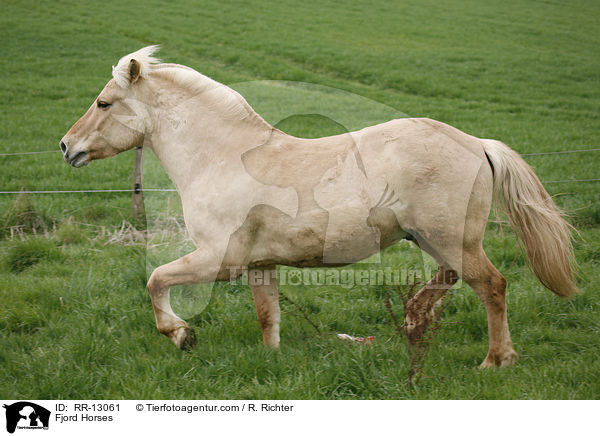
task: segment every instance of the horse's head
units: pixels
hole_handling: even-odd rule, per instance
[[[144,48],[121,59],[116,67],[113,67],[113,79],[109,81],[88,110],[70,129],[60,142],[60,148],[66,162],[77,168],[87,164],[92,160],[106,158],[130,149],[143,143],[147,130],[149,114],[145,103],[143,83],[150,68],[150,64],[156,60],[150,56],[158,47],[154,46]]]

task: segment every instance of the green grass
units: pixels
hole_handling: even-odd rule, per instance
[[[181,353],[157,332],[145,284],[148,267],[172,259],[189,245],[168,244],[150,251],[119,236],[122,220],[131,221],[131,199],[129,194],[66,194],[23,196],[0,195],[0,398],[223,398],[600,399],[600,297],[598,292],[600,252],[600,196],[597,183],[555,183],[545,185],[582,233],[575,243],[582,295],[563,301],[543,289],[526,267],[511,230],[490,223],[485,244],[489,256],[508,280],[509,321],[515,347],[521,358],[514,368],[485,371],[476,369],[487,352],[487,325],[484,309],[468,286],[456,288],[425,364],[425,375],[414,388],[407,387],[408,353],[383,304],[385,289],[375,286],[331,287],[283,286],[284,293],[302,306],[322,331],[319,335],[290,305],[283,305],[282,348],[279,352],[264,350],[249,290],[239,282],[174,290],[174,306],[181,308],[195,329],[200,343],[191,353]],[[600,139],[600,33],[596,22],[600,7],[594,2],[504,2],[500,3],[411,1],[392,6],[389,2],[247,2],[176,2],[104,2],[100,3],[4,1],[0,23],[2,80],[0,84],[0,153],[56,149],[62,135],[81,116],[110,77],[110,68],[122,55],[148,44],[161,43],[163,59],[187,65],[240,91],[262,116],[288,133],[309,137],[333,134],[401,116],[426,116],[443,121],[476,136],[499,139],[522,153],[599,147]],[[105,189],[130,187],[132,152],[74,171],[57,153],[0,159],[0,190]],[[597,178],[598,153],[527,157],[542,180]],[[145,196],[150,229],[156,220],[180,215],[180,206],[174,194],[158,193]],[[410,267],[423,259],[402,243],[382,254],[383,265]],[[146,153],[145,186],[171,187],[155,159]],[[376,337],[373,346],[341,343],[334,332]],[[189,307],[186,295],[195,290],[200,297]]]

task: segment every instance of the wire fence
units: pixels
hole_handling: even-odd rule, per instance
[[[589,149],[580,149],[559,151],[545,152],[523,153],[519,155],[523,156],[553,155],[560,154],[574,153],[589,152],[600,151],[600,148],[591,148]],[[60,150],[45,150],[43,151],[15,152],[11,153],[0,153],[0,157],[4,157],[26,155],[31,155],[53,153],[60,153]]]
[[[118,189],[76,190],[32,190],[10,191],[0,191],[0,194],[52,194],[75,193],[120,193],[124,192],[128,193],[139,192],[176,192],[176,189],[160,188],[142,188],[138,189]]]
[[[600,148],[593,148],[589,149],[581,149],[569,150],[561,151],[545,152],[523,153],[519,154],[522,156],[528,156],[549,155],[563,154],[572,153],[576,153],[587,152],[600,151]]]
[[[600,181],[600,178],[591,178],[587,179],[573,179],[559,180],[543,181],[541,182],[547,184],[558,183],[569,183],[573,182],[577,183],[582,182],[596,182]]]
[[[0,153],[0,156],[4,157],[11,156],[32,155],[41,154],[54,153],[58,153],[61,151],[57,150],[48,150],[44,151],[37,151],[25,152],[5,153]]]
[[[141,188],[137,189],[97,189],[75,190],[28,190],[6,191],[0,191],[0,194],[59,194],[82,193],[117,193],[152,192],[176,192],[176,189],[166,188]],[[520,155],[524,157],[547,155],[558,155],[574,153],[595,152],[600,151],[600,148],[590,148],[588,149],[579,149],[559,151],[526,153]],[[53,153],[60,153],[60,150],[46,150],[42,151],[17,152],[11,153],[0,153],[0,157],[5,157],[26,156]],[[587,178],[583,179],[552,180],[542,181],[544,184],[575,183],[600,182],[600,178]]]

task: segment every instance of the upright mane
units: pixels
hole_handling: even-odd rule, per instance
[[[152,70],[155,64],[159,64],[160,60],[152,56],[154,53],[159,50],[160,46],[156,45],[152,45],[143,48],[135,52],[129,54],[121,58],[117,64],[118,65],[112,67],[112,75],[116,83],[122,88],[128,88],[130,83],[129,78],[129,63],[134,59],[140,64],[140,76],[146,79]]]
[[[140,77],[147,79],[152,76],[159,76],[170,81],[174,84],[194,94],[203,94],[204,101],[208,105],[229,118],[243,119],[251,116],[265,122],[252,108],[238,92],[208,77],[189,67],[177,64],[167,63],[161,63],[160,59],[153,56],[155,52],[159,50],[160,46],[152,45],[122,57],[112,71],[113,78],[118,85],[123,88],[129,87],[129,64],[133,58],[140,64]]]

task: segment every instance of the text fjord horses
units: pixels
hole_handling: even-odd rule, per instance
[[[157,47],[146,47],[121,59],[113,70],[113,76],[84,116],[67,133],[59,144],[66,161],[75,167],[143,145],[154,152],[175,185],[182,201],[186,225],[197,250],[154,270],[147,285],[154,309],[157,327],[181,349],[192,345],[194,335],[189,325],[172,311],[169,300],[169,287],[180,284],[228,280],[247,266],[251,276],[263,279],[249,280],[266,346],[279,346],[280,313],[275,272],[277,265],[308,267],[348,264],[363,259],[404,238],[412,240],[439,263],[438,273],[407,303],[405,325],[410,340],[417,341],[430,321],[433,306],[460,277],[474,289],[488,312],[489,352],[481,366],[508,366],[517,358],[509,334],[505,301],[506,281],[484,254],[482,241],[493,198],[497,197],[522,240],[534,272],[545,286],[562,297],[578,292],[571,276],[572,245],[569,227],[530,167],[516,153],[499,141],[478,139],[437,121],[426,119],[398,119],[346,134],[316,139],[300,139],[283,133],[263,120],[238,93],[182,65],[160,63],[152,56]]]

